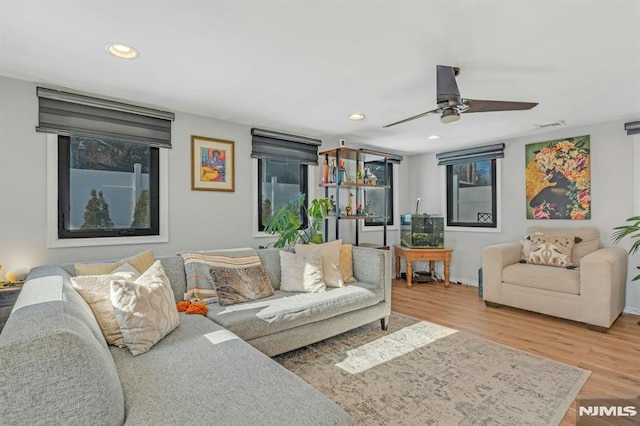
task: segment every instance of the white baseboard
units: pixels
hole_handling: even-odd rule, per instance
[[[450,277],[450,282],[452,282],[459,283],[464,285],[478,287],[478,282],[476,281],[466,279],[462,278],[454,277]]]
[[[624,310],[622,311],[625,313],[637,315],[640,315],[640,307],[634,306],[625,306]]]

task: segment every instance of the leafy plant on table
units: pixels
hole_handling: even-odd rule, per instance
[[[279,239],[272,245],[277,248],[287,247],[297,243],[307,244],[311,242],[314,243],[322,243],[323,239],[321,234],[322,224],[322,220],[326,217],[330,205],[328,199],[315,199],[311,201],[311,205],[307,208],[305,201],[305,194],[301,193],[297,193],[292,197],[283,205],[269,218],[265,222],[265,232],[272,235],[279,235]],[[304,215],[308,218],[309,227],[304,230],[300,230]]]
[[[632,224],[624,225],[613,228],[615,232],[612,235],[612,239],[614,243],[618,243],[627,236],[634,241],[629,251],[629,254],[634,255],[640,248],[640,216],[634,216],[626,220]],[[640,273],[633,278],[633,281],[640,280]]]

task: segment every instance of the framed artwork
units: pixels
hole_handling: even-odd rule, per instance
[[[590,173],[590,135],[580,136],[525,145],[526,167],[526,203],[527,219],[556,219],[585,220],[591,218]]]
[[[191,190],[219,191],[223,191],[234,192],[234,141],[229,141],[198,136],[191,136]]]

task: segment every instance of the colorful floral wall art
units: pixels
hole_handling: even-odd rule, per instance
[[[525,145],[526,165],[526,185],[527,219],[560,219],[583,220],[591,218],[590,158],[590,135],[580,136]]]

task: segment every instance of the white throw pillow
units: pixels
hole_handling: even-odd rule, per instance
[[[340,253],[342,242],[341,238],[333,241],[321,244],[310,244],[306,245],[298,244],[295,245],[295,252],[304,255],[309,254],[315,247],[319,247],[322,261],[323,279],[327,287],[344,287],[344,279],[340,267]]]
[[[281,278],[280,290],[284,291],[307,292],[326,292],[326,285],[323,279],[321,254],[320,253],[320,247],[316,247],[306,255],[292,253],[280,250]]]
[[[111,281],[110,288],[110,296],[116,318],[121,330],[124,342],[134,356],[145,353],[154,345],[178,326],[180,320],[171,286],[160,261],[156,261],[146,272],[133,282],[120,279]]]
[[[108,344],[117,346],[122,348],[126,347],[122,334],[114,313],[110,298],[110,284],[113,279],[122,279],[130,281],[136,280],[140,275],[135,268],[127,263],[126,263],[113,270],[110,274],[102,275],[86,275],[71,277],[72,284],[78,293],[83,297],[90,307],[95,317]]]

